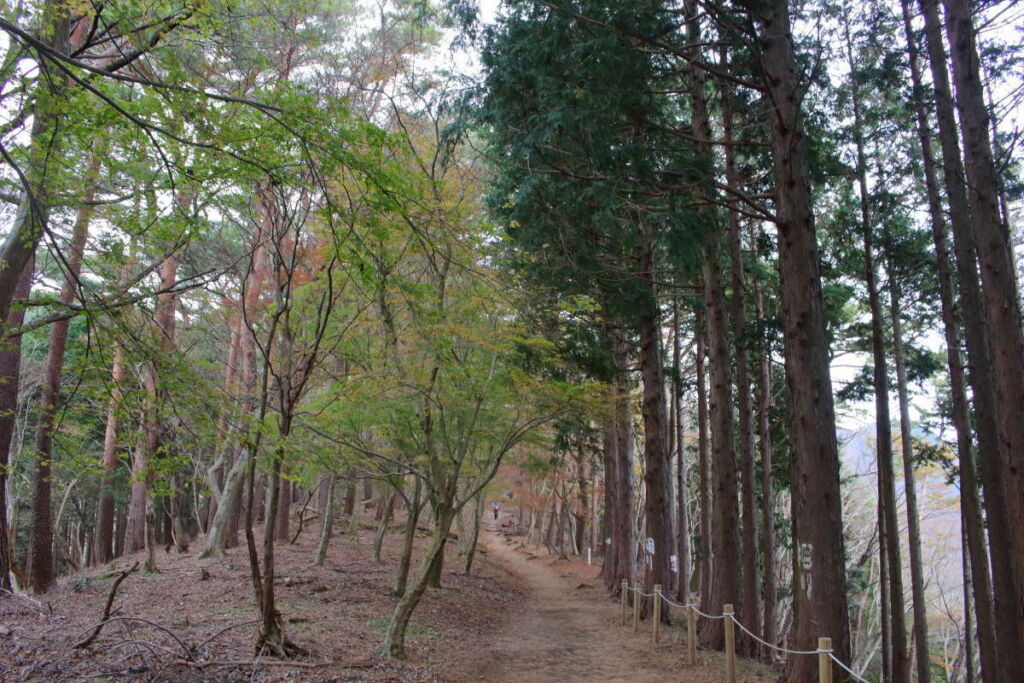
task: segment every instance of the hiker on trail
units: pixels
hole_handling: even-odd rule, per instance
[[[501,507],[501,503],[495,500],[492,504],[492,509],[494,520],[497,521],[500,507]]]

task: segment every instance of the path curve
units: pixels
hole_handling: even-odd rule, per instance
[[[679,658],[680,650],[666,643],[655,648],[645,622],[639,635],[620,625],[619,608],[608,599],[600,579],[588,579],[567,573],[548,557],[538,556],[532,559],[516,549],[507,538],[488,531],[485,538],[490,561],[501,564],[522,578],[530,590],[530,604],[515,618],[498,632],[486,656],[486,662],[474,678],[496,683],[565,683],[575,681],[676,681],[693,682],[711,680],[701,675],[687,676]]]

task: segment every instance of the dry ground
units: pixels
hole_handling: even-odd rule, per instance
[[[408,637],[409,662],[395,663],[377,652],[396,599],[390,595],[401,535],[396,528],[386,541],[382,565],[372,562],[372,529],[363,529],[357,539],[350,535],[335,536],[324,567],[312,567],[317,539],[314,527],[304,532],[296,545],[277,545],[277,595],[288,637],[312,652],[298,667],[253,663],[253,645],[257,630],[245,546],[232,549],[224,560],[197,560],[194,554],[159,553],[160,574],[132,574],[121,585],[115,604],[116,616],[124,619],[108,623],[97,642],[85,651],[72,649],[100,619],[114,576],[99,570],[61,580],[59,588],[33,601],[27,598],[0,598],[0,681],[244,681],[441,681],[462,680],[450,671],[473,659],[481,638],[504,619],[513,617],[526,592],[514,575],[478,555],[471,578],[461,575],[462,564],[450,542],[443,589],[428,591],[413,619]],[[119,558],[116,567],[130,566],[138,557]],[[428,539],[421,533],[416,543],[421,550]],[[204,568],[211,578],[200,580]]]
[[[255,662],[252,646],[257,631],[245,547],[233,549],[224,560],[197,560],[194,554],[159,554],[160,574],[133,574],[120,586],[114,615],[94,645],[84,650],[72,649],[100,619],[115,573],[99,571],[63,579],[58,589],[36,601],[22,597],[0,599],[0,681],[369,681],[484,681],[528,683],[587,681],[678,681],[700,683],[723,680],[721,654],[701,652],[697,668],[683,665],[685,634],[668,628],[661,645],[654,647],[646,622],[638,635],[619,625],[619,609],[606,595],[597,576],[598,566],[562,561],[522,548],[521,542],[488,530],[482,536],[483,549],[469,578],[461,575],[462,563],[450,542],[443,589],[428,591],[412,623],[408,640],[409,662],[392,662],[377,652],[396,599],[389,594],[401,535],[395,531],[386,540],[383,564],[372,563],[372,529],[334,538],[325,567],[310,566],[317,542],[315,529],[306,530],[296,545],[279,544],[277,591],[289,638],[311,651],[309,657],[294,663]],[[773,681],[775,674],[758,664],[740,662],[742,682]],[[141,558],[125,557],[116,563],[121,568]],[[421,534],[417,541],[420,550],[427,539]]]
[[[504,683],[557,683],[581,681],[603,681],[707,683],[724,680],[724,661],[718,652],[699,652],[697,666],[685,665],[685,630],[671,627],[663,631],[660,645],[654,646],[649,622],[642,623],[639,635],[633,632],[632,624],[622,627],[619,607],[610,601],[598,576],[599,568],[580,561],[561,561],[523,546],[520,541],[490,533],[486,537],[492,560],[502,563],[524,579],[530,590],[525,608],[514,618],[498,627],[476,674],[476,679]],[[740,661],[737,679],[743,683],[777,680],[778,674],[759,664]]]

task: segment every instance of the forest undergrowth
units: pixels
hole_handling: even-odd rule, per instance
[[[0,681],[74,681],[100,679],[151,681],[423,681],[464,680],[465,670],[475,666],[482,640],[515,614],[525,592],[518,578],[480,553],[470,577],[459,571],[445,572],[443,589],[427,592],[411,626],[408,639],[409,659],[405,663],[389,659],[378,652],[382,636],[398,599],[391,594],[394,564],[400,551],[401,535],[393,532],[386,537],[380,565],[372,561],[373,529],[336,536],[322,567],[311,566],[310,559],[318,539],[312,530],[300,535],[296,543],[279,545],[277,589],[287,636],[311,654],[288,664],[254,660],[252,646],[259,623],[254,619],[245,546],[235,547],[222,559],[198,559],[198,550],[185,554],[161,553],[159,574],[132,573],[119,585],[111,616],[92,646],[75,649],[101,620],[110,589],[121,570],[130,568],[139,557],[128,555],[107,566],[62,579],[58,588],[37,601],[21,596],[0,603]],[[416,537],[417,555],[430,539],[422,530]],[[458,567],[455,544],[448,544],[453,568]]]

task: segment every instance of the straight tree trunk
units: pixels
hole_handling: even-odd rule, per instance
[[[794,548],[794,619],[789,644],[796,649],[815,649],[818,636],[831,636],[835,657],[849,663],[851,655],[836,426],[829,367],[830,357],[826,334],[818,251],[811,200],[806,137],[803,131],[801,103],[803,97],[794,59],[788,0],[748,3],[761,14],[757,18],[762,26],[760,64],[769,101],[775,105],[767,109],[772,142],[787,384],[790,404],[789,431],[791,438],[791,506]],[[793,681],[812,680],[817,675],[815,658],[794,656],[787,663],[786,676]]]
[[[1000,183],[994,162],[989,134],[989,115],[985,104],[971,4],[968,0],[943,0],[956,100],[963,137],[965,170],[982,287],[982,294],[989,331],[995,403],[1008,522],[1006,537],[991,536],[992,545],[1006,545],[1010,555],[1011,591],[1005,595],[997,588],[996,603],[1009,602],[1013,612],[1013,629],[1007,629],[1005,642],[999,642],[1000,653],[1014,653],[1017,660],[1024,651],[1024,335],[1010,237],[1004,230],[999,207],[998,187]]]
[[[871,337],[875,407],[877,477],[885,532],[880,551],[886,553],[889,584],[888,589],[891,648],[891,680],[896,683],[908,680],[906,633],[904,610],[903,578],[893,461],[888,366],[885,348],[885,328],[878,284],[878,273],[875,260],[874,231],[870,210],[870,197],[867,182],[867,165],[858,73],[854,58],[848,19],[844,24],[848,64],[851,74],[851,96],[854,118],[854,139],[856,150],[861,230],[863,242],[865,279],[871,317]]]
[[[1015,577],[1013,549],[1010,542],[1012,534],[1007,498],[1010,490],[1003,478],[1003,458],[999,432],[993,360],[989,345],[990,335],[978,276],[974,218],[968,198],[956,124],[956,116],[947,68],[938,0],[918,0],[923,14],[935,99],[936,114],[943,162],[942,166],[948,201],[968,360],[968,375],[974,400],[980,476],[984,494],[982,499],[988,526],[995,628],[998,653],[998,670],[990,674],[996,681],[1012,681],[1017,673],[1016,656],[1008,657],[1003,653],[1024,651],[1024,636],[1019,606],[1020,599]]]
[[[712,526],[711,550],[714,568],[711,575],[709,606],[713,614],[721,614],[724,604],[731,602],[740,605],[739,579],[740,575],[737,493],[736,464],[733,442],[734,434],[732,416],[733,401],[724,293],[716,250],[710,250],[705,259],[704,272],[707,309],[709,352],[711,439],[711,458]],[[724,649],[724,622],[720,620],[702,620],[700,638],[703,645],[715,649]]]
[[[122,345],[115,344],[111,375],[112,394],[108,406],[104,438],[102,461],[104,472],[102,481],[97,525],[96,546],[96,560],[98,564],[108,563],[114,556],[114,520],[115,504],[113,488],[114,484],[114,475],[118,464],[117,451],[118,411],[121,398],[121,386],[125,379],[125,353]]]
[[[657,306],[653,249],[648,227],[640,227],[639,262],[638,277],[644,292],[639,315],[640,341],[639,360],[643,386],[642,412],[644,427],[644,478],[646,494],[644,504],[647,538],[653,539],[654,552],[649,561],[649,571],[645,572],[645,591],[650,592],[655,584],[672,586],[672,575],[669,557],[673,548],[671,509],[671,461],[665,445],[666,425],[663,367],[660,344],[661,330],[661,317]],[[664,609],[663,617],[668,618],[668,610]]]
[[[928,683],[930,679],[930,659],[923,565],[921,553],[921,536],[914,468],[906,366],[904,356],[900,299],[902,294],[894,263],[890,257],[890,294],[894,349],[893,353],[897,374],[897,384],[900,412],[901,448],[904,472],[904,491],[908,523],[908,534],[910,557],[914,639],[916,644],[917,683]]]
[[[700,519],[699,525],[700,541],[700,571],[699,575],[701,610],[706,612],[710,610],[712,562],[711,533],[710,462],[709,416],[707,392],[706,345],[707,333],[706,316],[702,309],[697,310],[697,339],[696,350],[697,384],[698,470],[698,481],[699,491],[698,500]]]
[[[610,488],[611,503],[608,511],[609,519],[606,533],[611,542],[607,545],[605,562],[613,568],[605,574],[606,584],[613,597],[618,597],[623,580],[635,585],[637,575],[633,513],[634,502],[633,483],[633,432],[628,373],[629,356],[626,343],[621,338],[615,338],[610,345],[615,373],[615,386],[612,392],[610,426],[606,434],[605,446],[607,465],[606,477],[613,484]]]
[[[739,620],[756,630],[761,622],[759,585],[759,565],[756,520],[756,494],[755,490],[754,441],[746,313],[746,287],[743,265],[740,216],[731,202],[728,214],[732,296],[731,319],[736,373],[735,377],[738,449],[741,499],[741,583],[737,598],[739,602]],[[724,152],[726,185],[741,190],[741,181],[736,167],[734,139],[734,107],[732,87],[724,81],[722,97]],[[721,47],[722,64],[727,63],[727,50]]]
[[[328,548],[332,535],[334,515],[334,501],[336,485],[336,478],[330,475],[325,482],[326,496],[321,509],[321,531],[315,558],[314,562],[314,566],[323,566],[325,561]]]
[[[957,448],[960,467],[960,500],[966,551],[970,561],[982,672],[998,672],[995,630],[987,544],[982,517],[964,373],[960,352],[961,340],[953,287],[953,268],[950,261],[946,220],[940,195],[932,141],[932,133],[926,112],[918,46],[912,28],[909,0],[901,0],[905,37],[907,42],[914,93],[914,103],[933,240],[935,245],[938,279],[944,326],[953,420],[957,436]]]
[[[673,383],[672,406],[675,424],[677,507],[677,524],[676,531],[679,574],[676,586],[676,601],[686,605],[689,601],[691,569],[690,527],[689,516],[689,492],[687,470],[684,421],[682,407],[681,363],[681,347],[679,337],[680,328],[678,299],[673,298]]]
[[[21,337],[0,339],[0,590],[13,591],[10,576],[12,571],[14,552],[13,535],[9,535],[7,489],[12,440],[15,432],[20,378]],[[34,269],[34,259],[29,259],[19,277],[13,296],[14,305],[7,312],[6,325],[10,329],[22,326],[25,308],[19,304],[29,297]]]
[[[737,472],[734,445],[732,367],[729,346],[727,308],[720,263],[721,249],[719,235],[711,235],[704,253],[703,280],[705,305],[707,312],[707,333],[710,383],[712,527],[710,550],[714,567],[709,588],[709,606],[713,613],[721,615],[724,604],[734,603],[742,616],[745,610],[740,592],[739,526]],[[698,139],[711,140],[712,136],[707,100],[705,72],[698,64],[701,40],[697,0],[685,0],[687,42],[694,46],[690,51],[691,65],[687,73],[694,132]],[[724,647],[724,620],[702,620],[699,638],[705,647],[720,649]],[[698,192],[710,199],[712,188],[706,183]],[[726,116],[725,127],[731,127],[731,118]],[[713,168],[713,160],[707,150],[709,166]]]
[[[281,491],[278,500],[276,536],[278,541],[288,542],[290,538],[290,511],[292,499],[292,482],[283,475],[280,483]]]
[[[760,375],[758,385],[758,442],[762,473],[762,498],[761,502],[762,530],[763,584],[762,583],[763,607],[762,636],[765,641],[775,644],[777,637],[775,623],[777,584],[774,562],[775,554],[775,522],[774,517],[775,505],[773,468],[772,464],[773,448],[770,429],[770,413],[772,401],[771,364],[771,350],[769,345],[765,344],[761,351],[760,366]],[[758,318],[764,320],[765,314],[764,296],[759,283],[755,283],[755,305]]]
[[[53,523],[51,515],[53,439],[58,426],[56,420],[60,402],[61,380],[70,319],[56,321],[51,326],[43,392],[35,442],[36,473],[34,481],[33,510],[29,558],[30,582],[37,593],[47,592],[56,580],[56,570],[53,554]],[[94,211],[92,201],[95,197],[96,185],[103,145],[98,138],[94,143],[85,171],[86,185],[82,206],[78,209],[65,261],[68,268],[59,298],[60,305],[67,307],[74,301],[90,224]]]

